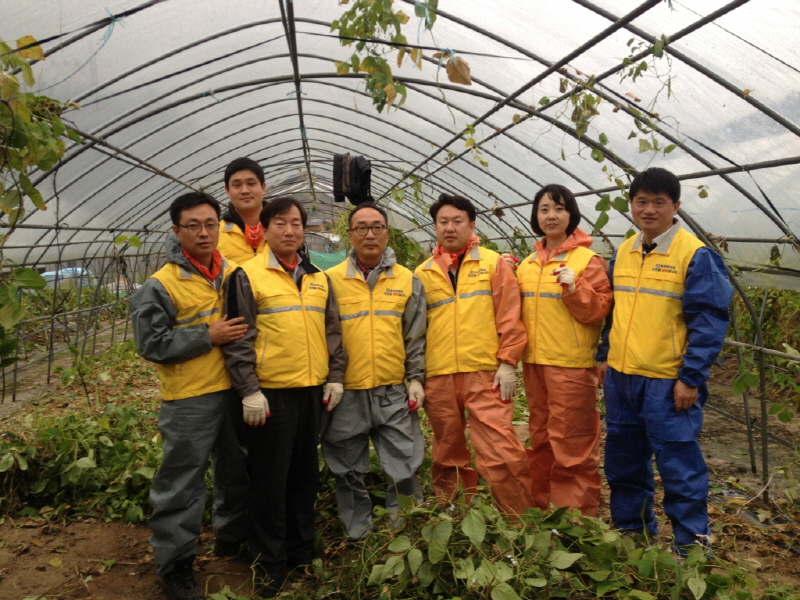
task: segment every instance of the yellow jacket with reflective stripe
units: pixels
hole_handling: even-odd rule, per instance
[[[382,272],[372,291],[349,257],[345,261],[327,270],[335,295],[342,327],[343,345],[349,357],[343,386],[347,389],[370,389],[378,386],[399,384],[404,382],[406,353],[403,333],[403,316],[408,300],[412,296],[413,274],[403,266],[396,264]]]
[[[293,279],[283,268],[269,249],[254,260],[249,261],[242,267],[249,279],[258,310],[256,320],[257,334],[255,343],[256,355],[256,373],[261,388],[291,388],[321,385],[328,375],[329,359],[326,340],[325,317],[329,286],[328,277],[322,272],[303,275],[301,291]]]
[[[455,294],[449,278],[432,257],[414,271],[421,281],[426,292],[428,324],[426,346],[426,377],[463,372],[489,371],[498,369],[499,339],[495,324],[495,315],[491,283],[499,256],[496,252],[476,246],[465,255],[458,274]]]
[[[682,298],[687,269],[695,253],[704,244],[682,228],[676,228],[673,239],[662,240],[657,247],[642,259],[641,234],[626,240],[617,250],[613,271],[614,299],[613,325],[610,333],[608,362],[611,367],[622,373],[657,378],[677,379],[687,343],[687,334],[682,307]]]
[[[562,289],[553,272],[563,263],[575,273],[576,279],[582,275],[589,262],[597,253],[580,246],[552,257],[543,265],[539,256],[535,251],[518,266],[517,275],[522,297],[522,318],[528,333],[528,342],[523,354],[523,362],[574,368],[587,368],[595,366],[594,354],[597,348],[602,322],[587,324],[580,323],[572,315],[562,298]]]
[[[263,238],[256,250],[247,243],[244,233],[240,227],[234,223],[220,220],[220,231],[217,249],[223,256],[239,265],[242,265],[258,255],[263,254],[267,246]]]
[[[177,312],[174,328],[204,324],[208,325],[220,319],[222,315],[224,282],[236,266],[223,259],[223,283],[219,290],[206,278],[175,263],[169,262],[152,276],[161,283],[169,295]],[[219,346],[213,346],[210,352],[184,362],[172,364],[156,364],[161,386],[163,400],[176,400],[229,389],[231,385],[222,352]]]

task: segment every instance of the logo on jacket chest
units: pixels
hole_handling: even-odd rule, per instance
[[[672,265],[662,264],[658,263],[650,270],[653,272],[665,273],[676,274],[678,273],[677,267]]]
[[[326,286],[325,286],[321,284],[313,282],[309,284],[309,291],[312,291],[317,290],[323,292],[327,291],[326,290]]]
[[[488,269],[484,268],[479,268],[477,269],[469,270],[468,277],[477,277],[483,275],[488,275],[489,273]]]
[[[384,296],[402,297],[406,297],[406,294],[404,290],[402,290],[387,288],[384,292]]]

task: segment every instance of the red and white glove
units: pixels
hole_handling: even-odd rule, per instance
[[[425,395],[423,385],[419,380],[412,379],[406,386],[407,388],[409,412],[415,412],[423,406]]]
[[[574,271],[567,267],[562,263],[561,267],[553,271],[553,274],[557,276],[558,283],[562,286],[563,293],[572,293],[576,288]]]
[[[260,391],[242,398],[243,412],[243,419],[250,427],[257,427],[265,424],[266,418],[270,416],[270,411],[267,399],[263,393]]]
[[[520,261],[517,257],[510,253],[504,253],[500,255],[502,259],[504,259],[514,272],[518,267]]]
[[[336,407],[341,400],[343,393],[343,384],[339,383],[334,383],[325,383],[322,402],[327,405],[326,411],[330,412]]]

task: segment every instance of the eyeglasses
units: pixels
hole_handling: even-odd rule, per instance
[[[364,225],[360,225],[349,230],[357,233],[357,234],[361,236],[366,236],[368,231],[372,231],[372,233],[376,236],[381,234],[388,228],[384,225],[381,224],[377,225],[368,226]]]
[[[188,225],[184,225],[178,224],[178,227],[186,229],[193,234],[199,233],[201,229],[205,229],[207,232],[212,233],[219,228],[219,223],[202,224],[196,223],[191,223]]]

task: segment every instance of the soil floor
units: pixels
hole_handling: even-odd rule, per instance
[[[49,523],[42,519],[5,517],[0,524],[0,600],[31,600],[43,598],[114,600],[159,600],[167,598],[155,573],[148,527],[118,523],[105,523],[90,519],[62,524]],[[708,408],[701,442],[712,472],[710,508],[715,552],[719,558],[740,564],[753,574],[760,590],[785,583],[800,587],[800,504],[787,501],[784,494],[788,488],[798,490],[797,451],[770,440],[768,445],[770,470],[795,462],[795,472],[788,471],[788,476],[772,475],[768,503],[763,492],[762,476],[751,472],[746,427]],[[213,539],[207,531],[200,539],[197,564],[198,580],[211,594],[227,587],[246,597],[252,590],[249,564],[237,559],[220,559],[212,555]],[[733,361],[728,361],[725,368],[714,368],[710,389],[710,405],[744,420],[742,401],[731,394],[731,382],[737,371]],[[23,388],[19,402],[0,404],[0,430],[9,418],[10,405],[17,411],[24,409],[27,400],[46,394],[47,388],[39,379],[39,386],[29,381]],[[800,419],[784,425],[770,416],[770,432],[798,446],[800,442]],[[299,589],[303,574],[295,573],[283,587],[287,597],[310,597],[292,593],[293,585]],[[760,437],[756,433],[757,467],[761,470]],[[606,488],[600,516],[608,519]],[[527,436],[526,427],[520,424],[517,428],[523,441]],[[668,538],[670,526],[666,523],[659,537]],[[753,403],[753,414],[759,412],[757,398]],[[151,385],[144,392],[153,393],[155,387]],[[217,598],[236,597],[226,594]]]

